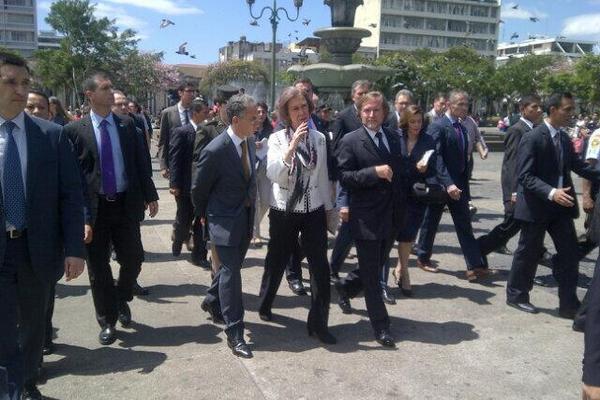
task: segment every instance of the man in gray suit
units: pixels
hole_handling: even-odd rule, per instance
[[[192,186],[192,199],[196,214],[204,223],[219,260],[219,267],[202,305],[203,310],[209,312],[215,322],[222,317],[226,325],[227,342],[234,355],[251,359],[252,353],[244,339],[241,268],[252,236],[256,194],[254,141],[250,138],[256,130],[257,116],[257,106],[255,100],[246,94],[233,96],[227,104],[227,115],[230,125],[227,130],[211,141],[202,152],[195,168]]]

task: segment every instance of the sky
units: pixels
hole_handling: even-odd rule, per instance
[[[266,12],[255,27],[250,25],[251,18],[246,0],[91,0],[96,6],[96,16],[101,17],[115,18],[117,26],[122,29],[130,28],[138,32],[140,49],[154,52],[163,51],[165,62],[172,64],[204,64],[218,61],[218,49],[230,41],[237,41],[243,35],[250,41],[271,41],[270,12]],[[499,42],[508,42],[513,33],[517,33],[520,40],[526,39],[531,35],[562,36],[584,40],[600,41],[600,0],[503,0],[501,18],[505,23],[500,25]],[[278,29],[278,41],[286,43],[311,36],[315,29],[330,26],[330,11],[321,0],[305,0],[297,22],[288,22],[284,14]],[[52,2],[48,0],[38,0],[38,19],[39,29],[50,29],[44,20]],[[296,16],[292,0],[279,0],[276,6],[287,8],[292,17]],[[262,7],[274,5],[272,0],[256,0],[253,9],[257,15]],[[197,58],[176,54],[177,47],[184,42],[188,42],[187,50]],[[176,23],[161,30],[160,25],[163,17]],[[530,17],[539,18],[539,22],[530,22]],[[303,19],[310,20],[308,27],[302,23]]]

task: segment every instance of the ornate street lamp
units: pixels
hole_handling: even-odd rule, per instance
[[[277,27],[280,20],[280,12],[285,14],[285,16],[291,23],[297,20],[299,16],[299,11],[303,3],[303,0],[294,0],[294,5],[296,9],[296,16],[293,18],[290,17],[287,10],[282,7],[277,7],[277,1],[273,0],[273,7],[265,6],[256,17],[254,14],[252,8],[256,0],[246,0],[248,4],[251,17],[255,20],[261,19],[266,11],[271,12],[269,19],[272,26],[272,41],[271,80],[271,110],[274,111],[275,97],[275,79],[277,66],[276,61],[276,37]]]

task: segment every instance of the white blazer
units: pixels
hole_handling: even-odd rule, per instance
[[[324,134],[310,128],[309,133],[310,137],[317,146],[317,163],[315,168],[311,172],[309,187],[307,191],[303,196],[302,200],[297,203],[292,211],[296,213],[304,213],[316,210],[323,205],[326,211],[333,208],[333,200],[331,196],[328,174],[326,140]],[[288,176],[290,172],[290,167],[284,163],[283,157],[289,146],[284,129],[271,134],[268,140],[267,167],[267,177],[272,181],[272,195],[270,201],[270,207],[285,212],[290,192],[294,188],[288,188]]]

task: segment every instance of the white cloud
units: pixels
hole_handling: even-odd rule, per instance
[[[100,18],[105,17],[111,20],[114,19],[117,26],[122,29],[126,29],[128,28],[133,29],[137,31],[144,28],[147,24],[147,22],[134,16],[128,15],[126,10],[121,7],[117,7],[104,3],[99,3],[95,5],[95,15]]]
[[[525,9],[520,6],[516,9],[512,9],[517,3],[512,2],[507,4],[503,5],[501,12],[501,19],[521,19],[526,20],[534,17],[542,19],[546,18],[549,15],[536,9],[532,10]]]
[[[119,4],[129,5],[137,7],[146,8],[167,15],[203,14],[202,10],[193,6],[188,6],[177,0],[106,0],[112,3]]]
[[[568,36],[583,36],[600,35],[600,13],[595,14],[588,14],[567,18],[564,22],[564,26],[562,32],[563,35]]]
[[[38,3],[38,8],[45,11],[49,11],[52,4],[52,2],[50,1],[42,1]]]

